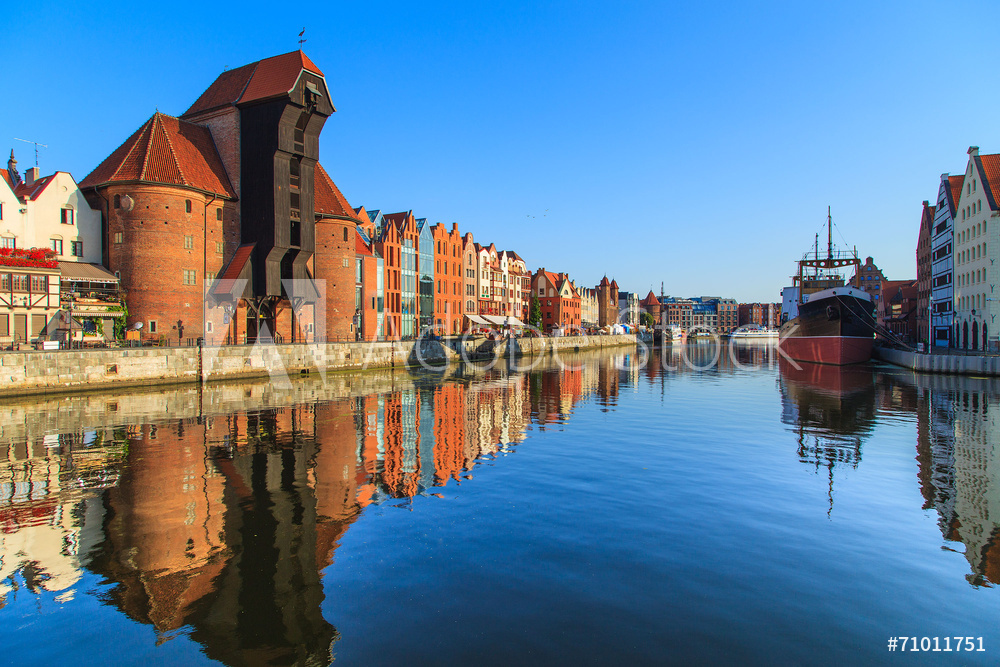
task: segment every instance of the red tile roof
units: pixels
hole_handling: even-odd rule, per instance
[[[300,50],[265,59],[222,73],[183,115],[184,117],[225,106],[267,99],[284,95],[293,89],[303,69],[322,77],[324,76],[317,66]]]
[[[207,128],[157,112],[80,183],[80,188],[93,187],[113,182],[134,181],[185,186],[235,199],[237,195],[230,182],[210,132]]]
[[[22,201],[33,200],[37,199],[45,189],[54,179],[55,174],[54,174],[35,180],[29,187],[23,179],[14,189],[14,193],[17,198]]]
[[[956,176],[949,176],[948,178],[951,191],[951,195],[952,201],[950,202],[953,216],[957,208],[960,197],[964,179],[964,175],[960,175]]]
[[[238,278],[244,266],[249,259],[255,246],[255,242],[239,246],[237,250],[222,274],[218,278],[221,280],[234,280]]]
[[[987,199],[992,210],[1000,210],[1000,154],[991,154],[978,156],[984,177],[986,178]]]
[[[640,306],[659,305],[660,303],[655,295],[651,290],[648,294],[644,299],[640,301]]]
[[[606,274],[602,279],[599,285],[599,287],[609,286],[610,284],[606,276]]]
[[[13,190],[13,185],[11,180],[7,169],[0,169],[0,176],[8,185]]]
[[[357,221],[362,222],[354,208],[350,206],[347,200],[322,166],[317,162],[314,183],[314,203],[315,213],[320,216],[347,218]]]
[[[610,286],[613,290],[617,291],[619,289],[618,286],[617,282],[613,279],[611,282]]]

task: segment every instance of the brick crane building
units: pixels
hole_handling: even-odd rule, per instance
[[[145,337],[167,336],[181,340],[205,336],[209,342],[252,342],[265,332],[287,341],[312,340],[325,327],[327,338],[348,338],[353,314],[355,241],[350,232],[352,211],[319,164],[319,133],[334,110],[323,73],[299,50],[223,72],[182,116],[176,118],[156,113],[80,183],[90,203],[103,212],[108,268],[120,272],[129,308],[129,325],[143,323]],[[227,309],[225,320],[205,319],[204,296]],[[322,220],[320,251],[328,256],[317,262],[317,219]],[[326,281],[325,303],[319,303],[323,293],[315,281]]]

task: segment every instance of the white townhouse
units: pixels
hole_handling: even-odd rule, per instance
[[[18,173],[16,160],[12,151],[6,169],[0,171],[0,248],[48,248],[54,251],[58,262],[84,262],[98,264],[102,263],[102,230],[101,213],[91,208],[71,175],[67,172],[59,171],[41,178],[37,167],[28,168],[22,178]]]
[[[1000,313],[1000,293],[996,290],[1000,268],[996,263],[999,256],[1000,239],[1000,154],[980,155],[978,146],[971,146],[968,152],[969,158],[954,220],[954,291],[955,311],[954,336],[959,348],[977,350],[997,350],[1000,324],[994,320]]]

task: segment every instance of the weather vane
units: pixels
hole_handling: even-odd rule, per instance
[[[300,51],[301,49],[303,44],[307,41],[304,37],[305,32],[305,28],[304,26],[302,30],[298,35],[300,39],[298,40],[299,46]]]

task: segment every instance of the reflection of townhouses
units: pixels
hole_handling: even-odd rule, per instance
[[[920,375],[911,377],[899,375],[883,390],[882,405],[916,413],[918,478],[925,509],[933,507],[939,514],[938,524],[945,540],[962,543],[972,571],[966,578],[974,585],[1000,584],[1000,465],[995,436],[1000,414],[1000,395],[989,381],[953,376]]]
[[[9,441],[0,445],[0,608],[16,586],[15,579],[18,574],[28,590],[35,594],[44,591],[57,594],[56,600],[62,603],[73,598],[72,586],[79,580],[85,555],[96,537],[102,511],[98,498],[99,492],[116,482],[121,461],[121,443],[114,440],[110,431],[91,431],[85,434],[47,435],[32,441]]]

